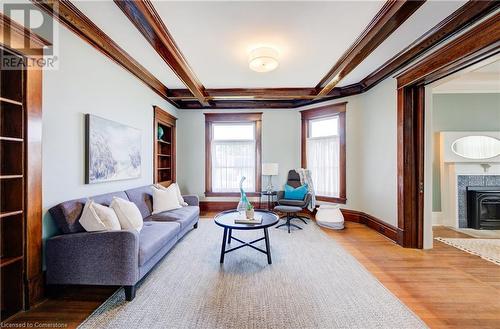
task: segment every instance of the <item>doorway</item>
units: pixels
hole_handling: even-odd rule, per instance
[[[500,33],[498,27],[498,18],[494,16],[485,20],[406,70],[397,76],[398,84],[398,205],[398,243],[404,247],[415,248],[432,247],[432,227],[430,221],[424,222],[424,214],[429,212],[429,202],[424,202],[429,196],[425,197],[426,185],[430,185],[425,178],[425,170],[429,171],[432,168],[425,168],[425,145],[426,141],[425,126],[428,120],[425,115],[425,108],[427,103],[425,86],[493,56],[500,52]]]

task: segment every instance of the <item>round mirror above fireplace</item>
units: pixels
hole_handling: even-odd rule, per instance
[[[500,140],[496,138],[488,136],[483,136],[477,135],[475,136],[470,136],[462,137],[454,141],[451,147],[453,152],[458,155],[465,158],[470,159],[477,160],[488,159],[493,158],[500,155]]]

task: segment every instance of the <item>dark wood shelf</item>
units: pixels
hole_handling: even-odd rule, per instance
[[[4,97],[0,97],[0,102],[3,102],[16,105],[23,106],[23,103],[21,102],[10,99]]]
[[[170,145],[171,143],[172,142],[168,142],[163,140],[158,139],[157,141],[160,143]]]
[[[3,267],[11,264],[21,260],[23,259],[23,258],[22,254],[21,256],[11,257],[4,257],[0,259],[0,267]]]
[[[25,141],[21,138],[18,138],[10,137],[0,136],[0,141],[5,141],[18,142],[22,142]]]
[[[16,211],[9,211],[1,212],[0,214],[0,218],[3,218],[13,216],[20,214],[24,213],[23,212],[22,210],[18,210]]]
[[[173,182],[175,182],[176,170],[176,118],[156,106],[154,108],[154,158],[153,156],[154,176],[153,178],[155,183],[160,183],[164,186],[168,186]],[[162,135],[158,135],[160,131]]]
[[[29,186],[26,180],[25,161],[31,145],[25,145],[24,141],[28,133],[26,123],[28,119],[26,103],[31,110],[33,105],[39,111],[36,95],[40,95],[30,83],[35,78],[27,78],[27,70],[0,70],[0,192],[0,239],[1,243],[0,258],[0,290],[2,308],[0,316],[0,323],[23,309],[23,301],[27,301],[25,291],[29,291],[25,284],[33,275],[25,261],[25,253],[30,247],[26,242],[26,235],[33,227],[27,222],[25,214],[30,210],[25,203],[27,190],[33,186]],[[17,56],[2,46],[0,50],[0,55]],[[29,167],[32,175],[37,175],[34,165]],[[34,221],[39,221],[34,212],[32,216]],[[33,91],[31,98],[27,98],[30,90]],[[37,111],[37,127],[40,119]],[[39,289],[30,287],[30,291],[35,291]],[[41,74],[34,74],[33,77],[37,76],[41,78]],[[36,204],[38,200],[29,200]]]
[[[23,178],[23,176],[21,175],[0,175],[0,179],[4,180],[11,179],[16,179]]]

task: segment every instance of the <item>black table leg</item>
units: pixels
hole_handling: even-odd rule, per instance
[[[224,261],[224,257],[225,253],[226,243],[228,232],[228,228],[224,228],[223,239],[222,243],[220,259],[220,263],[223,263]]]
[[[271,255],[269,239],[268,229],[266,228],[264,228],[264,232],[266,248],[266,252],[268,261],[268,264],[272,264]]]
[[[230,244],[231,242],[232,234],[232,230],[233,229],[229,228],[229,231],[228,242],[226,243]]]

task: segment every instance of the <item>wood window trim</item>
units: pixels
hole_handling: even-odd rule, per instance
[[[321,196],[316,196],[316,200],[323,201],[343,204],[347,203],[346,190],[346,119],[345,115],[347,102],[340,103],[328,105],[301,111],[301,164],[302,168],[307,168],[307,151],[306,149],[309,126],[309,121],[313,119],[323,118],[331,116],[338,115],[339,119],[339,132],[340,152],[339,167],[339,197]]]
[[[252,122],[255,123],[255,145],[256,149],[255,166],[255,192],[248,192],[246,196],[259,196],[261,189],[261,150],[262,116],[262,112],[255,112],[251,113],[204,113],[205,117],[205,197],[226,197],[239,196],[239,193],[231,192],[212,192],[212,170],[211,155],[212,127],[214,123],[248,122]]]

